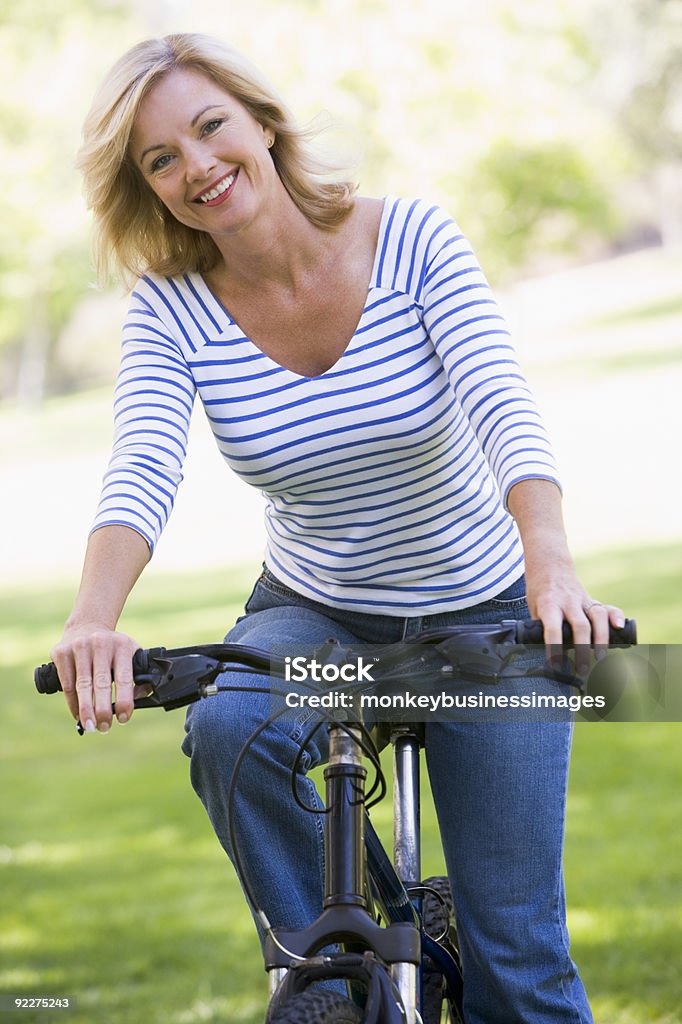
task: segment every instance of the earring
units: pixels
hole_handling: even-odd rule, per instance
[[[270,148],[271,148],[274,143],[274,138],[268,138],[267,143],[267,147]]]

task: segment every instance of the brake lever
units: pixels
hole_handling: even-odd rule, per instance
[[[217,659],[201,654],[189,654],[176,657],[170,657],[165,655],[150,657],[150,670],[148,678],[135,679],[138,685],[151,685],[152,689],[151,693],[135,702],[135,708],[163,707],[167,712],[189,704],[218,691],[212,687],[217,677],[224,669],[224,664]]]
[[[498,644],[486,642],[481,648],[477,646],[473,650],[469,647],[463,648],[459,642],[450,639],[436,645],[435,650],[446,662],[448,666],[461,675],[474,681],[498,683],[503,680],[533,676],[551,679],[552,681],[573,686],[581,692],[585,692],[585,680],[576,672],[570,671],[570,662],[565,652],[561,670],[547,662],[536,670],[521,666],[515,669],[513,662],[527,650],[526,646],[517,644],[511,647],[506,641]]]

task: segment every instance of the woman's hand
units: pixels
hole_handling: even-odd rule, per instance
[[[585,652],[593,644],[596,658],[604,657],[608,647],[610,626],[621,628],[625,621],[624,613],[619,607],[605,604],[590,596],[580,582],[572,562],[567,562],[556,555],[543,564],[532,563],[526,570],[527,599],[531,616],[542,621],[546,646],[561,649],[562,637],[562,625],[564,620],[570,624],[575,644]],[[578,654],[579,667],[587,668],[588,659]]]
[[[128,635],[114,631],[100,623],[92,622],[66,628],[62,640],[52,649],[51,656],[56,666],[69,709],[74,718],[80,720],[86,732],[108,732],[112,721],[112,686],[115,681],[115,710],[118,721],[125,724],[133,714],[134,687],[132,661],[133,655],[140,645]]]
[[[109,525],[96,530],[89,538],[81,583],[74,608],[67,622],[62,639],[51,652],[71,714],[82,723],[85,730],[105,732],[110,728],[112,717],[112,679],[116,688],[116,714],[119,722],[128,721],[132,714],[135,692],[133,682],[132,657],[140,645],[128,635],[116,631],[116,625],[129,592],[149,559],[149,548],[144,538],[133,530],[120,525]]]

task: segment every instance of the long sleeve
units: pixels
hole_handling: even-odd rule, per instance
[[[423,321],[446,370],[457,399],[473,428],[498,485],[504,505],[511,487],[523,479],[536,478],[548,479],[561,486],[549,439],[527,382],[518,363],[507,326],[469,243],[454,222],[432,208],[426,224],[428,237],[418,299],[422,307]]]
[[[145,538],[152,551],[169,517],[177,489],[181,481],[190,420],[196,389],[192,375],[178,345],[164,324],[139,291],[134,291],[123,331],[121,360],[114,400],[114,442],[93,527],[93,531],[105,525],[120,524],[133,528]]]

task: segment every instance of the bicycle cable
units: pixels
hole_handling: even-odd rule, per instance
[[[376,772],[375,779],[363,799],[366,809],[370,809],[384,797],[387,791],[387,783],[376,748],[366,727],[360,722],[351,724],[339,722],[334,718],[333,723],[340,728],[355,740],[370,761]],[[302,757],[308,744],[319,729],[329,718],[316,723],[306,736],[300,741],[299,750],[292,766],[291,777],[291,788],[294,799],[299,807],[306,811],[313,813],[329,813],[332,808],[325,806],[321,809],[307,805],[300,799],[296,787],[297,775]],[[359,730],[364,738],[364,742],[355,736],[351,730]],[[378,788],[382,789],[379,796],[375,801],[370,800]]]

